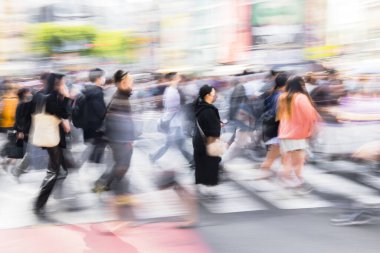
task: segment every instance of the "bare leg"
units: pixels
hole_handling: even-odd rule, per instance
[[[272,166],[276,158],[277,159],[280,155],[280,150],[279,145],[272,144],[274,145],[270,145],[267,152],[265,161],[261,164],[260,168],[264,170],[269,170]]]
[[[180,198],[186,206],[188,210],[188,214],[186,218],[186,221],[183,227],[187,227],[194,226],[198,219],[197,205],[197,201],[194,195],[190,193],[181,186],[177,184],[174,188],[174,189]]]
[[[291,152],[292,160],[292,166],[295,172],[296,177],[302,182],[303,182],[303,179],[302,172],[305,160],[305,157],[306,155],[304,150],[299,150]]]
[[[292,159],[291,152],[287,152],[282,155],[283,167],[282,178],[286,180],[290,180],[291,179],[292,167]]]

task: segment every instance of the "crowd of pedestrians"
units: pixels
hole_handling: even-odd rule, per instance
[[[173,147],[180,151],[187,162],[189,169],[194,171],[194,180],[197,190],[197,198],[215,198],[224,168],[229,161],[249,150],[245,155],[252,160],[257,159],[259,150],[266,150],[266,156],[260,167],[262,174],[257,180],[278,180],[284,187],[308,193],[313,189],[306,183],[303,176],[303,167],[310,154],[309,148],[321,122],[339,122],[338,117],[333,116],[329,110],[331,106],[336,105],[340,99],[348,94],[334,70],[322,77],[311,74],[304,76],[272,71],[264,78],[249,74],[237,77],[230,82],[234,85],[229,96],[228,111],[224,113],[224,108],[218,108],[218,92],[223,93],[224,82],[219,79],[205,79],[185,78],[174,71],[159,79],[160,87],[164,87],[162,99],[163,111],[156,130],[166,135],[166,139],[162,146],[154,152],[146,152],[150,162],[155,163],[164,156],[169,149]],[[134,105],[131,101],[135,87],[133,75],[123,70],[117,70],[113,76],[114,92],[107,100],[105,91],[106,74],[102,69],[96,68],[89,71],[88,80],[79,91],[69,90],[65,75],[58,73],[45,73],[41,75],[40,85],[34,88],[16,87],[8,80],[3,81],[0,128],[3,133],[7,133],[9,141],[2,149],[3,165],[12,167],[11,172],[16,178],[27,172],[32,156],[26,147],[32,145],[46,150],[49,158],[46,175],[42,183],[33,207],[36,215],[42,217],[46,215],[46,204],[58,181],[64,180],[68,174],[75,170],[80,170],[84,163],[103,163],[105,150],[109,148],[112,154],[113,162],[95,182],[91,190],[96,193],[114,191],[116,205],[127,205],[133,203],[129,189],[128,174],[134,152],[134,144],[140,134],[134,118]],[[175,186],[178,194],[184,199],[192,214],[189,220],[190,226],[195,220],[193,196],[188,196],[175,179],[173,174],[167,172],[166,187]],[[79,159],[74,159],[70,150],[73,132],[80,128],[86,148]],[[229,129],[233,135],[225,143],[221,137],[225,129]],[[187,150],[186,141],[192,139],[193,151]],[[280,159],[280,168],[273,168],[276,159]]]

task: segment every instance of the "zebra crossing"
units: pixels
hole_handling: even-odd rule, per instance
[[[255,180],[260,172],[257,168],[258,165],[244,159],[236,159],[229,163],[225,166],[231,181],[222,183],[216,192],[217,197],[214,202],[199,200],[200,204],[211,213],[221,213],[240,212],[266,210],[273,208],[282,209],[303,209],[331,207],[336,206],[337,201],[341,199],[348,199],[360,205],[371,206],[376,206],[380,204],[380,181],[378,178],[366,176],[367,183],[360,182],[351,180],[338,175],[331,174],[327,171],[311,165],[306,165],[304,170],[305,180],[315,189],[309,194],[301,194],[285,187],[275,180]],[[184,172],[180,165],[185,166],[185,161],[177,150],[169,150],[161,160],[161,166],[167,169],[177,168],[173,162],[178,161],[179,172]],[[145,144],[142,148],[146,154],[153,151],[152,147],[156,146],[153,141]],[[183,182],[192,185],[194,181],[192,175],[188,173],[180,173],[185,175],[189,178]],[[343,167],[349,167],[345,164],[342,164]],[[258,202],[257,198],[263,200]],[[274,165],[279,167],[279,163]],[[263,202],[269,205],[263,205]]]
[[[277,210],[290,210],[324,208],[334,207],[342,201],[351,201],[358,206],[369,207],[380,207],[380,186],[378,178],[372,177],[367,183],[346,178],[340,175],[336,175],[311,165],[306,165],[304,170],[305,180],[314,188],[310,194],[304,194],[288,189],[275,180],[256,180],[259,174],[256,164],[244,159],[235,159],[225,165],[228,176],[227,180],[221,182],[216,191],[216,197],[212,199],[199,198],[198,202],[203,211],[213,214],[221,214]],[[177,150],[171,150],[156,164],[152,164],[147,155],[153,148],[146,150],[146,146],[140,146],[136,144],[131,166],[127,175],[136,204],[132,209],[135,218],[139,220],[179,217],[186,215],[188,210],[174,189],[159,190],[156,184],[157,177],[165,170],[174,170],[176,174],[176,180],[188,191],[195,195],[194,176],[187,165],[185,160]],[[101,198],[107,198],[107,194],[99,196],[90,192],[93,183],[104,170],[107,165],[97,166],[87,164],[75,175],[66,179],[68,184],[63,190],[71,189],[71,195],[76,197],[83,210],[76,212],[69,212],[65,210],[60,210],[59,202],[52,197],[47,207],[57,209],[55,216],[66,222],[85,222],[111,220],[116,218],[103,203]],[[23,216],[32,216],[31,207],[45,173],[43,170],[23,175],[20,183],[15,182],[10,174],[0,174],[0,201],[5,205],[0,210],[0,223],[2,227],[13,226],[15,219],[17,225],[30,225],[37,221],[33,218],[27,218]],[[79,153],[85,146],[77,146],[73,150]]]
[[[275,180],[254,180],[257,178],[259,171],[253,168],[251,163],[241,159],[233,162],[226,167],[230,180],[223,182],[217,187],[216,194],[216,198],[212,200],[199,198],[199,204],[209,212],[217,214],[230,213],[250,212],[275,209],[281,209],[290,210],[334,207],[340,201],[347,201],[347,198],[359,206],[372,207],[376,207],[380,206],[380,196],[379,191],[368,185],[364,185],[360,182],[355,181],[336,175],[329,174],[314,167],[309,165],[305,166],[305,180],[313,186],[313,191],[307,194],[303,194],[285,187]],[[179,176],[181,184],[188,186],[189,191],[195,192],[193,185],[194,180],[192,173],[186,172],[187,168],[183,165],[173,166],[173,156],[177,161],[181,161],[179,155],[174,152],[166,156],[172,158],[162,162],[164,164],[171,164],[167,169],[175,169]],[[141,166],[143,162],[140,162],[138,172],[142,174],[139,182],[151,177],[152,183],[154,175],[147,168],[150,166]],[[161,200],[165,206],[165,201],[181,205],[180,200],[173,201],[174,195],[170,199],[168,193],[163,191]],[[155,188],[154,184],[150,184],[151,191]],[[149,163],[146,159],[144,163]],[[162,194],[158,192],[154,194]],[[170,209],[169,205],[166,209]]]

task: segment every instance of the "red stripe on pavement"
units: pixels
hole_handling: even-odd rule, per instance
[[[71,225],[54,225],[4,230],[0,230],[0,252],[9,253],[105,253],[172,253],[207,253],[211,252],[194,230],[176,228],[177,223],[162,223],[150,224],[137,227],[122,227],[117,233],[105,232],[110,230],[107,228],[118,226],[115,222],[104,223]]]

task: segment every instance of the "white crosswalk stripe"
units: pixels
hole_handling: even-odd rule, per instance
[[[340,176],[322,173],[314,168],[309,167],[309,168],[305,170],[305,178],[319,190],[329,193],[335,193],[343,195],[353,199],[363,204],[370,205],[380,205],[380,197],[378,193],[374,190],[347,179],[340,177]]]
[[[378,191],[354,181],[337,175],[329,174],[312,166],[307,165],[304,171],[305,179],[316,190],[308,194],[303,194],[287,189],[276,181],[264,180],[256,180],[259,171],[253,163],[243,159],[235,159],[225,166],[232,181],[223,182],[217,187],[215,199],[199,199],[200,203],[208,212],[218,214],[229,213],[252,212],[262,210],[269,210],[274,207],[280,209],[303,209],[333,207],[336,203],[335,199],[328,199],[318,193],[334,194],[339,197],[351,199],[360,205],[367,206],[375,206],[380,205],[380,197]],[[195,195],[194,175],[190,172],[185,160],[177,150],[170,150],[159,162],[159,166],[153,165],[147,157],[147,153],[155,148],[147,150],[143,147],[135,148],[130,169],[127,174],[137,203],[133,208],[134,214],[139,220],[183,216],[188,212],[184,204],[173,189],[159,190],[155,182],[159,172],[165,169],[176,171],[178,182]],[[0,177],[0,201],[7,204],[7,208],[0,208],[1,219],[13,219],[17,216],[21,216],[30,211],[31,206],[45,173],[44,171],[28,173],[21,178],[21,184],[17,184],[9,175]],[[80,171],[78,177],[79,193],[86,202],[86,206],[101,208],[98,197],[90,192],[93,183],[105,168],[105,166],[99,166],[95,167],[91,164],[86,164]],[[98,220],[115,218],[110,212],[105,212],[104,205],[102,210],[92,210],[91,214]],[[81,221],[81,217],[74,213],[61,218],[68,222],[72,220]],[[78,152],[83,151],[84,145],[77,145],[73,151]],[[17,212],[14,211],[14,206],[17,206]],[[86,217],[86,222],[91,218]]]
[[[318,197],[311,194],[299,194],[294,191],[287,189],[283,187],[277,182],[266,180],[255,180],[259,175],[259,171],[253,169],[249,167],[245,169],[241,165],[230,166],[228,167],[232,178],[239,182],[239,183],[248,190],[253,192],[262,198],[269,202],[276,207],[282,209],[289,209],[312,208],[325,207],[332,206],[332,203],[325,201]],[[248,178],[247,174],[251,175]]]

